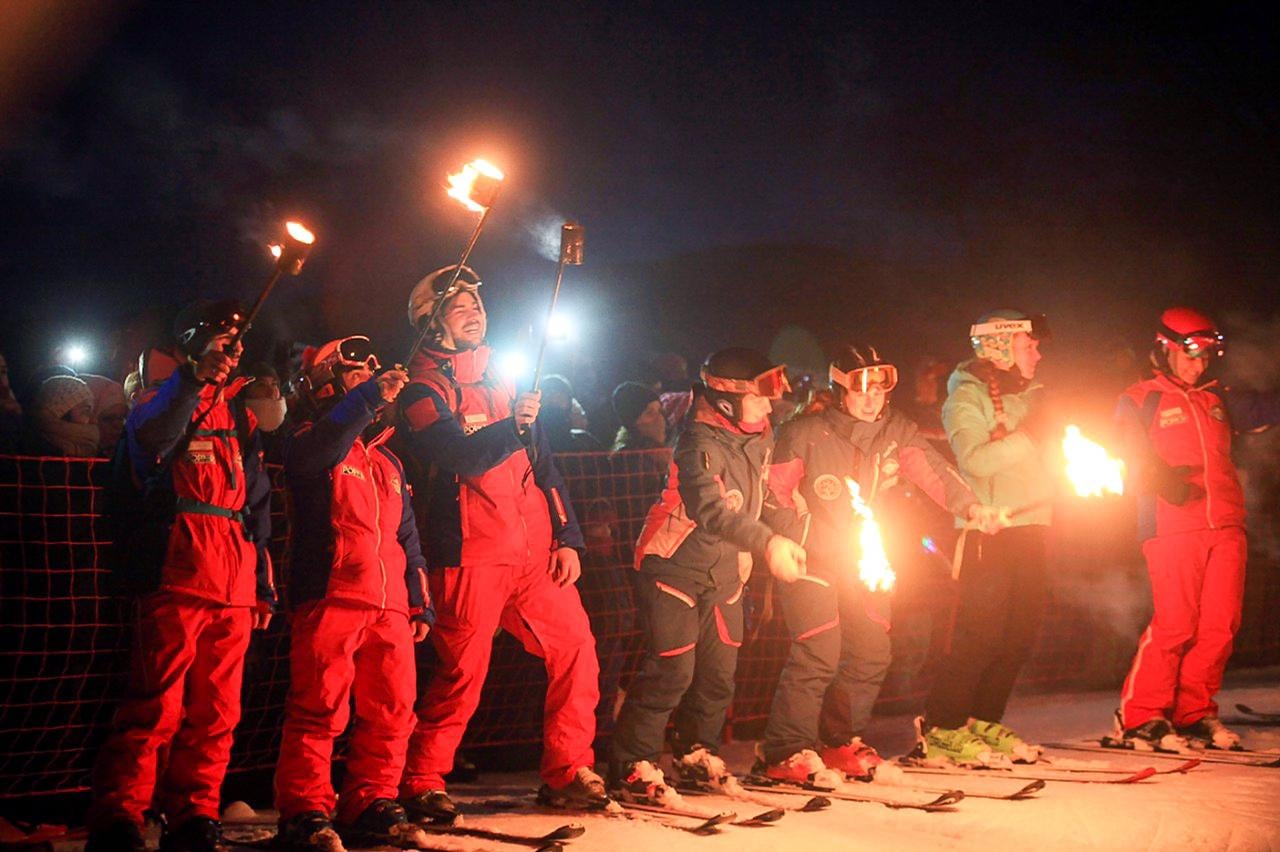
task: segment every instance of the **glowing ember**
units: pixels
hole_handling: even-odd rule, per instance
[[[303,244],[310,245],[314,243],[315,237],[312,232],[300,223],[290,221],[286,223],[286,230],[293,239]]]
[[[1123,460],[1110,456],[1102,446],[1084,437],[1076,425],[1067,425],[1062,444],[1063,452],[1066,459],[1066,474],[1077,494],[1082,497],[1100,496],[1104,494],[1123,494],[1125,467]]]
[[[859,536],[860,555],[858,563],[860,580],[870,591],[888,591],[892,589],[896,580],[896,576],[890,565],[883,543],[880,527],[868,505],[861,497],[859,485],[853,478],[845,477],[850,496],[852,508],[861,520]]]
[[[477,159],[465,165],[460,173],[448,176],[449,188],[447,194],[474,212],[482,212],[492,204],[498,188],[505,176],[500,169],[483,159]]]

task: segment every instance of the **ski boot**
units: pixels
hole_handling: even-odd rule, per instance
[[[604,780],[589,767],[578,767],[573,779],[563,787],[553,788],[544,782],[537,794],[537,803],[544,806],[568,809],[606,809],[611,801],[606,791]]]
[[[855,737],[843,745],[824,747],[820,754],[821,760],[828,768],[844,774],[847,780],[869,781],[873,780],[878,766],[884,762],[882,758],[874,748],[864,743],[860,737]]]
[[[939,761],[964,766],[982,766],[997,765],[1008,762],[1007,758],[993,751],[989,745],[966,727],[946,729],[935,726],[926,728],[923,717],[916,717],[917,745],[909,756],[922,761]]]
[[[345,848],[329,817],[321,811],[305,811],[279,823],[275,845],[286,852],[345,852]]]
[[[772,762],[766,761],[761,745],[757,744],[757,759],[751,774],[777,781],[803,786],[807,784],[824,789],[837,789],[843,782],[843,775],[838,771],[827,768],[822,759],[813,749],[806,749],[796,752],[782,760]]]
[[[84,848],[85,852],[146,852],[147,847],[141,828],[130,820],[122,819],[90,831]]]
[[[428,790],[412,795],[402,795],[398,801],[405,811],[409,819],[413,822],[425,825],[452,825],[459,816],[458,808],[444,789]]]
[[[613,797],[624,802],[665,807],[684,807],[683,799],[676,790],[668,785],[661,770],[649,761],[636,761],[622,765],[616,772],[611,780],[610,792]]]
[[[427,834],[417,823],[410,820],[405,808],[393,799],[381,798],[373,801],[352,824],[341,826],[339,832],[344,841],[354,846],[387,845],[405,849],[415,849],[430,843]]]
[[[1137,751],[1153,751],[1159,749],[1178,752],[1186,752],[1189,748],[1188,741],[1178,734],[1171,723],[1163,717],[1156,717],[1132,728],[1124,728],[1121,719],[1120,710],[1115,712],[1116,728],[1116,738],[1121,740],[1130,748]]]
[[[1177,728],[1177,733],[1187,740],[1192,747],[1226,750],[1238,750],[1242,748],[1240,736],[1223,724],[1217,716],[1209,715],[1189,725]]]
[[[975,719],[970,719],[967,729],[998,753],[1007,755],[1016,763],[1035,763],[1043,752],[1042,746],[1029,744],[1008,727],[999,723]]]
[[[159,847],[162,852],[224,852],[227,848],[222,842],[221,825],[218,820],[205,816],[198,816],[187,820],[172,830],[165,829],[162,834]]]

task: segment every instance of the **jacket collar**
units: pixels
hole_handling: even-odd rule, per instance
[[[422,370],[438,369],[450,376],[458,383],[464,385],[478,384],[483,380],[488,366],[491,349],[485,344],[471,350],[456,351],[437,348],[431,345],[424,345],[412,358],[409,366],[411,375]]]

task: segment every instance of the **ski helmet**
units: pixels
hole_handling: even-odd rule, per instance
[[[1004,308],[995,310],[983,315],[970,327],[970,341],[978,358],[991,361],[1000,369],[1009,369],[1014,363],[1012,345],[1014,335],[1024,331],[1034,340],[1043,341],[1053,337],[1044,314],[1029,315],[1015,309]]]
[[[763,355],[753,350],[741,347],[733,347],[718,351],[708,356],[701,369],[701,377],[706,389],[706,397],[716,410],[736,424],[743,419],[742,398],[750,392],[773,400],[779,399],[790,387],[785,374],[785,365],[775,365]]]
[[[304,393],[314,402],[341,395],[340,375],[347,370],[361,368],[377,371],[381,365],[373,352],[369,338],[360,334],[330,341],[317,348],[311,347],[304,351],[302,363],[302,375],[299,383]]]
[[[867,344],[853,344],[843,348],[829,365],[829,376],[833,393],[838,399],[842,399],[845,391],[852,391],[866,393],[871,386],[879,385],[886,394],[894,389],[898,381],[898,371],[896,366],[886,361],[874,346]]]
[[[1208,316],[1191,308],[1178,306],[1169,308],[1162,312],[1155,336],[1156,345],[1152,353],[1152,361],[1156,368],[1164,372],[1169,372],[1168,353],[1170,347],[1176,347],[1189,357],[1197,359],[1204,358],[1222,357],[1225,353],[1225,337]]]
[[[454,271],[459,268],[456,263],[436,270],[423,278],[412,288],[408,305],[408,319],[413,328],[419,330],[423,318],[436,316],[438,303],[452,298],[460,292],[468,292],[475,296],[482,312],[484,308],[478,290],[482,283],[477,274],[468,266],[462,265],[455,285],[450,292],[444,292],[452,279]]]
[[[233,333],[244,325],[248,313],[242,304],[235,300],[199,300],[184,307],[176,317],[173,328],[174,336],[179,347],[188,358],[198,358],[208,346],[210,341],[219,335]]]

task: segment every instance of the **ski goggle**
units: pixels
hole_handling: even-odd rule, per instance
[[[1156,334],[1157,341],[1165,345],[1178,348],[1187,356],[1194,359],[1213,357],[1222,357],[1225,353],[1225,338],[1222,333],[1211,329],[1197,331],[1185,335],[1181,335],[1166,327]]]
[[[993,319],[985,322],[972,325],[970,329],[970,338],[976,338],[988,335],[1024,332],[1036,340],[1047,340],[1053,337],[1045,314],[1037,314],[1024,319]]]
[[[725,378],[712,375],[703,370],[702,379],[708,388],[724,393],[741,394],[755,394],[773,400],[779,399],[786,392],[791,390],[785,371],[785,365],[780,365],[770,369],[750,380]]]
[[[898,381],[898,372],[895,365],[885,364],[843,371],[833,364],[829,368],[829,379],[833,384],[837,384],[849,391],[857,393],[866,393],[873,387],[878,387],[887,393],[894,389]]]
[[[335,355],[334,365],[350,369],[365,368],[372,372],[376,372],[380,367],[380,363],[373,352],[370,339],[362,335],[347,337],[339,342]]]

